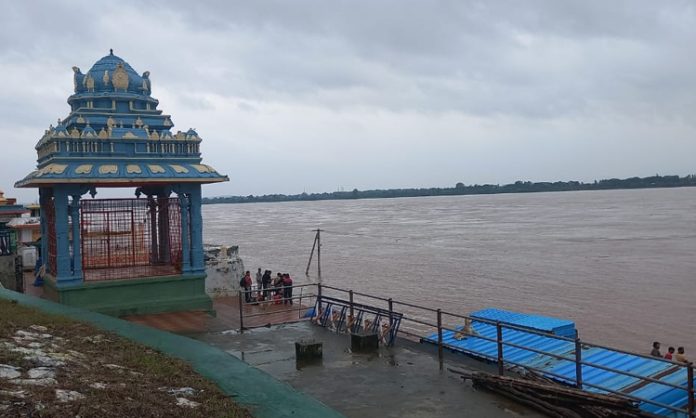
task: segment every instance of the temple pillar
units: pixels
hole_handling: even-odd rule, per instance
[[[203,251],[203,228],[201,207],[202,203],[201,194],[201,184],[191,184],[189,190],[190,217],[191,243],[191,264],[192,272],[197,273],[204,273],[205,269]]]
[[[158,206],[159,220],[158,228],[159,236],[159,261],[164,264],[170,264],[171,262],[170,227],[168,194],[163,191],[158,194],[157,202]]]
[[[181,219],[181,236],[182,258],[182,273],[190,273],[191,271],[190,231],[189,216],[189,200],[185,193],[181,192],[178,193]]]
[[[57,187],[53,189],[54,195],[55,219],[56,253],[56,272],[54,272],[55,278],[57,283],[64,281],[69,281],[72,279],[69,237],[68,222],[68,191],[63,187]]]
[[[51,188],[40,187],[39,190],[40,217],[41,237],[41,241],[40,256],[42,265],[48,265],[48,227],[46,215],[48,202],[52,198]]]
[[[74,280],[83,280],[82,268],[81,239],[80,216],[80,201],[81,195],[78,193],[72,195],[72,199],[70,207],[70,216],[72,224],[72,268],[73,266],[72,276]]]
[[[156,264],[159,260],[158,233],[158,223],[157,218],[158,206],[156,201],[152,195],[148,195],[148,205],[150,220],[150,234],[151,245],[149,262],[152,265]]]

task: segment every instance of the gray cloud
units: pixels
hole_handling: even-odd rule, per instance
[[[2,141],[15,147],[12,161],[1,162],[8,179],[0,183],[4,190],[29,170],[35,159],[33,145],[50,123],[69,112],[65,100],[72,90],[71,65],[78,65],[85,71],[111,47],[138,71],[151,70],[154,94],[181,129],[194,125],[204,137],[204,159],[233,177],[233,183],[206,189],[208,194],[237,194],[334,190],[337,186],[365,188],[451,184],[456,181],[498,183],[524,178],[546,180],[693,172],[690,156],[696,152],[696,54],[692,53],[696,30],[696,9],[691,1],[654,2],[648,1],[390,1],[370,2],[338,1],[180,2],[10,2],[0,17],[0,113]]]

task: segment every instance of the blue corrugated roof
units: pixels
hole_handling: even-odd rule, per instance
[[[508,343],[567,358],[567,360],[517,347],[504,346],[503,355],[505,361],[539,369],[548,377],[569,384],[575,384],[575,342],[557,338],[552,335],[541,335],[522,330],[503,328],[503,340]],[[644,399],[651,400],[679,408],[685,408],[687,404],[687,395],[686,391],[655,383],[648,383],[638,378],[585,364],[582,368],[582,374],[585,390],[598,393],[607,393],[606,389],[629,394]],[[584,362],[666,382],[687,388],[686,368],[655,358],[643,357],[603,348],[582,346],[582,358]],[[473,320],[470,326],[476,335],[462,338],[453,331],[443,331],[443,343],[452,350],[464,353],[482,359],[495,361],[497,357],[497,344],[479,337],[496,339],[497,333],[495,325]],[[503,318],[512,319],[512,324],[548,332],[557,326],[567,326],[569,321],[533,316],[527,320],[524,314],[490,309],[475,312],[470,315],[503,322]],[[656,414],[675,417],[685,417],[685,414],[677,414],[666,408],[642,401],[639,408]],[[437,333],[423,338],[424,342],[437,344]]]
[[[576,336],[575,323],[569,320],[537,315],[528,314],[509,311],[493,308],[488,308],[470,313],[470,317],[504,322],[541,331],[549,332],[558,335],[573,338]]]

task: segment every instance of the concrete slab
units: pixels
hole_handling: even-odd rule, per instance
[[[447,354],[442,371],[433,348],[411,341],[399,340],[393,348],[381,347],[376,353],[364,354],[350,352],[350,335],[340,335],[307,322],[299,322],[245,331],[242,335],[235,331],[202,333],[194,337],[219,348],[233,355],[308,394],[349,417],[541,417],[541,415],[494,395],[474,389],[469,382],[464,382],[454,373],[447,371],[448,367],[472,370],[473,360],[454,354]],[[295,362],[294,343],[302,339],[314,339],[323,343],[323,360],[305,365]],[[487,365],[476,362],[476,371]]]

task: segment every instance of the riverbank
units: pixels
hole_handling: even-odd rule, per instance
[[[696,175],[691,174],[683,177],[674,175],[668,176],[657,175],[643,178],[635,177],[623,179],[605,179],[588,183],[577,181],[536,182],[523,181],[502,185],[497,184],[469,185],[458,183],[453,187],[412,188],[359,190],[316,193],[304,193],[292,195],[275,194],[256,196],[252,195],[244,196],[223,196],[208,198],[203,198],[202,204],[229,203],[290,202],[297,201],[345,200],[417,197],[480,195],[574,191],[619,190],[688,187],[696,187]]]

